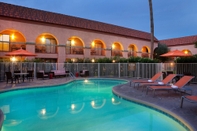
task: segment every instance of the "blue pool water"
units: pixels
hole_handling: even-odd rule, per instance
[[[77,80],[66,84],[57,86],[53,86],[46,88],[36,88],[32,89],[18,90],[6,92],[0,94],[0,107],[4,113],[5,117],[2,130],[5,131],[159,131],[185,131],[186,129],[182,126],[178,122],[167,116],[154,110],[141,105],[124,100],[117,97],[112,93],[112,89],[115,85],[127,83],[127,81],[120,80],[104,79],[105,80],[97,79],[90,79],[87,81],[81,80]]]

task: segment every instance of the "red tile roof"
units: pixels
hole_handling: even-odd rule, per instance
[[[39,10],[25,7],[0,2],[0,16],[2,17],[6,17],[14,19],[18,19],[27,20],[45,23],[60,25],[69,27],[78,28],[84,29],[97,31],[107,33],[119,35],[127,37],[137,38],[146,40],[150,40],[151,36],[150,33],[145,32],[132,29],[118,26],[110,24],[100,22],[86,19],[70,16],[56,13]],[[159,41],[156,39],[155,37],[155,41]]]
[[[184,37],[176,38],[169,39],[161,40],[159,42],[167,45],[168,46],[173,46],[186,45],[190,45],[195,43],[193,42],[197,42],[197,35],[193,36],[188,36]]]

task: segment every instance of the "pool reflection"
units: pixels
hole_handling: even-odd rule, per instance
[[[117,105],[118,105],[122,102],[120,102],[120,98],[114,97],[112,97],[111,102],[112,100],[112,104]]]
[[[91,101],[91,104],[92,108],[96,109],[100,109],[101,108],[105,105],[106,101],[106,99],[95,99]]]

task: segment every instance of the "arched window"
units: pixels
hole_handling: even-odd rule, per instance
[[[137,50],[135,46],[136,45],[131,44],[130,46],[129,44],[128,51],[128,57],[133,57],[137,56]]]
[[[94,40],[91,44],[91,55],[93,55],[104,56],[105,54],[104,45],[102,41],[98,40]]]
[[[117,42],[116,42],[112,44],[112,50],[111,55],[114,56],[123,56],[122,51],[122,49],[121,44],[120,44]]]
[[[146,58],[150,57],[149,56],[149,52],[147,47],[145,46],[143,46],[141,51],[142,53],[141,52],[141,57]]]
[[[5,30],[1,33],[0,34],[0,51],[12,51],[17,50],[21,48],[26,49],[25,39],[23,35],[18,31],[14,30]]]
[[[71,37],[71,38],[67,40],[66,45],[66,54],[72,54],[83,55],[84,54],[84,50],[83,43],[79,38],[75,37]]]
[[[36,43],[35,52],[38,53],[57,53],[57,42],[55,38],[51,35],[45,34],[40,35],[38,38],[37,36]]]

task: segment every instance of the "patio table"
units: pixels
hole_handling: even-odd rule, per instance
[[[14,76],[22,76],[23,80],[24,83],[25,75],[30,74],[28,73],[14,73]]]

